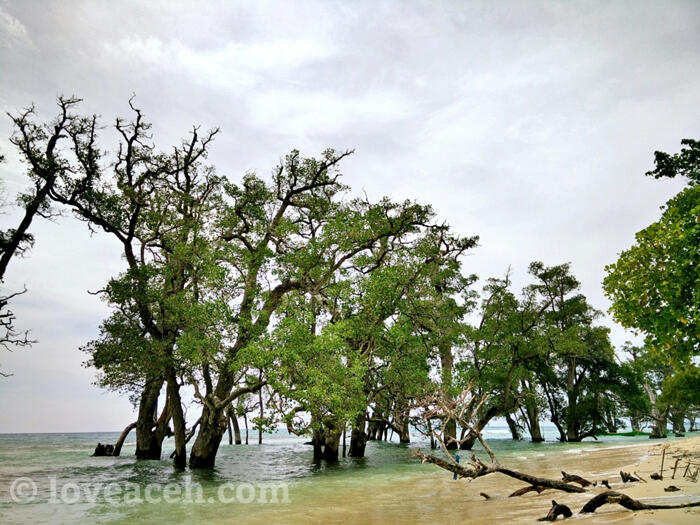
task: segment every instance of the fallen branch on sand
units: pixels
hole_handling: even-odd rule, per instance
[[[473,455],[472,455],[469,466],[463,466],[459,464],[450,462],[431,454],[425,454],[418,449],[414,454],[424,463],[431,463],[451,472],[455,473],[461,478],[468,478],[473,479],[493,473],[500,473],[527,483],[534,487],[532,490],[537,490],[535,487],[555,489],[570,493],[582,493],[587,491],[583,488],[562,481],[545,478],[541,478],[507,468],[496,462],[489,464],[484,463]]]
[[[422,409],[422,419],[426,421],[438,419],[443,422],[442,428],[433,428],[433,436],[444,453],[444,458],[430,454],[426,454],[419,450],[415,451],[414,455],[424,463],[432,463],[455,474],[459,477],[473,479],[493,473],[500,473],[527,483],[534,487],[550,488],[572,493],[586,492],[583,488],[558,480],[537,477],[510,469],[501,465],[480,432],[479,433],[471,423],[489,396],[475,397],[470,389],[465,389],[460,395],[455,398],[446,397],[439,392],[432,396],[426,398],[416,406]],[[468,463],[461,464],[449,453],[446,443],[454,439],[446,435],[445,427],[448,420],[454,420],[460,426],[473,432],[491,460],[487,464],[472,454]]]

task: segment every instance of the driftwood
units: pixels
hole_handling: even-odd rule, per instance
[[[653,473],[650,475],[650,479],[657,480],[661,480],[664,478],[658,473]]]
[[[613,491],[607,491],[597,495],[586,503],[580,512],[583,513],[592,513],[605,504],[609,504],[616,503],[630,510],[649,510],[672,509],[695,507],[700,507],[700,501],[696,502],[688,503],[665,505],[657,504],[646,504],[630,497],[622,493]]]
[[[671,485],[665,488],[664,489],[665,492],[674,492],[682,490],[674,485]]]
[[[562,475],[562,481],[569,483],[577,483],[581,485],[581,487],[585,487],[593,485],[591,482],[577,475],[571,474],[561,471]]]
[[[572,516],[572,512],[568,506],[562,504],[558,504],[555,500],[552,500],[552,506],[550,510],[546,516],[538,519],[538,521],[555,521],[561,514],[564,518],[568,518]]]
[[[433,436],[439,445],[445,457],[443,458],[417,450],[413,454],[422,460],[420,461],[434,464],[455,474],[455,477],[475,479],[493,473],[500,473],[539,488],[549,488],[571,493],[578,493],[585,492],[584,488],[561,481],[537,477],[510,469],[501,465],[478,428],[473,425],[473,421],[478,420],[478,414],[489,396],[485,395],[476,396],[470,387],[466,387],[457,397],[445,396],[443,392],[438,392],[421,400],[415,407],[421,409],[421,419],[425,421],[442,420],[442,428],[432,430]],[[446,428],[447,421],[454,421],[461,427],[468,430],[475,435],[490,459],[490,463],[484,463],[473,453],[467,462],[460,464],[452,456],[447,447],[456,443],[459,447],[462,442],[447,435]]]
[[[480,496],[481,496],[487,500],[492,498],[487,494],[483,492],[480,492]]]
[[[474,479],[489,474],[497,472],[527,483],[534,486],[549,488],[571,493],[581,493],[586,492],[583,488],[560,481],[546,478],[540,478],[513,470],[502,466],[496,462],[487,465],[472,456],[472,465],[468,467],[460,465],[430,454],[425,454],[418,449],[414,454],[416,457],[420,458],[422,463],[431,463],[456,474],[462,478],[469,478]]]
[[[608,481],[606,480],[602,480],[600,483],[600,485],[602,485],[609,489],[611,489],[611,488]]]
[[[633,476],[626,472],[620,471],[620,476],[622,480],[623,483],[632,482],[636,482],[640,480],[634,476]]]
[[[509,497],[517,497],[525,494],[531,492],[536,491],[538,494],[547,489],[545,487],[530,485],[517,490],[510,494]]]

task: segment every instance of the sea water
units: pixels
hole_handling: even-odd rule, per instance
[[[172,439],[164,441],[163,461],[135,461],[134,433],[124,446],[120,457],[91,457],[96,443],[115,443],[119,433],[0,434],[0,524],[86,523],[345,523],[413,523],[458,521],[477,509],[478,493],[453,484],[451,473],[418,462],[412,455],[414,448],[429,449],[429,445],[418,435],[410,445],[401,445],[395,442],[369,442],[364,459],[344,458],[334,465],[313,461],[311,448],[304,439],[279,431],[264,436],[262,445],[257,445],[257,434],[251,437],[251,445],[229,445],[225,436],[219,451],[215,468],[201,471],[177,471],[167,458],[173,449]],[[589,468],[595,451],[621,445],[650,443],[647,437],[602,437],[599,441],[587,440],[581,443],[558,443],[555,428],[544,427],[546,442],[512,441],[507,427],[490,426],[484,434],[501,463],[535,473],[543,470],[557,473],[561,464],[576,465],[578,455],[586,454]],[[489,481],[488,490],[499,491],[502,481]],[[461,455],[465,461],[472,452],[462,451]],[[486,459],[484,452],[475,447],[477,454]],[[601,467],[599,475],[610,474]]]

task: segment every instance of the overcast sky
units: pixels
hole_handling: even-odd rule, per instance
[[[345,183],[373,198],[415,199],[429,204],[462,235],[480,234],[481,243],[465,260],[465,271],[485,278],[503,273],[511,264],[518,287],[526,283],[526,264],[537,259],[551,265],[569,261],[592,304],[604,311],[610,306],[600,290],[605,266],[634,241],[634,233],[659,217],[659,207],[682,186],[679,181],[655,181],[645,177],[655,149],[678,151],[680,138],[700,136],[700,2],[465,2],[158,2],[0,1],[0,110],[13,112],[33,102],[46,120],[55,114],[55,96],[74,94],[84,98],[83,111],[102,115],[105,125],[128,113],[127,99],[132,95],[154,125],[154,140],[164,149],[186,134],[192,124],[222,128],[209,160],[234,181],[250,169],[267,176],[281,156],[294,147],[311,157],[328,147],[357,149],[343,165]],[[21,328],[31,328],[38,345],[0,354],[2,368],[15,376],[0,380],[0,432],[119,430],[134,419],[128,400],[93,387],[94,372],[81,366],[80,346],[95,336],[108,309],[86,290],[96,290],[123,267],[117,246],[106,235],[89,236],[86,227],[68,216],[54,223],[35,223],[36,247],[28,258],[11,262],[5,288],[16,291],[26,284],[30,291],[13,305]],[[28,181],[9,139],[9,118],[0,118],[0,150],[8,157],[0,172],[10,198]],[[612,339],[618,345],[632,336],[613,326]],[[0,217],[5,228],[12,216]]]

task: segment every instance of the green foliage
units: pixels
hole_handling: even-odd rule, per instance
[[[700,354],[700,187],[697,183],[700,166],[700,149],[697,141],[682,141],[690,147],[673,156],[660,152],[656,153],[657,168],[651,174],[658,177],[686,176],[691,185],[668,201],[659,220],[636,234],[636,244],[621,253],[617,262],[606,267],[607,276],[604,281],[604,290],[613,303],[611,310],[615,319],[624,326],[643,332],[651,346],[660,349],[681,360],[690,356]]]
[[[689,364],[663,380],[661,401],[665,403],[681,407],[686,410],[690,407],[696,407],[700,406],[700,368],[695,364]]]
[[[700,141],[689,139],[682,139],[681,142],[682,147],[680,152],[672,155],[664,152],[658,151],[655,152],[655,169],[646,173],[647,176],[652,176],[657,179],[662,178],[674,178],[679,175],[686,178],[691,186],[700,183]]]

